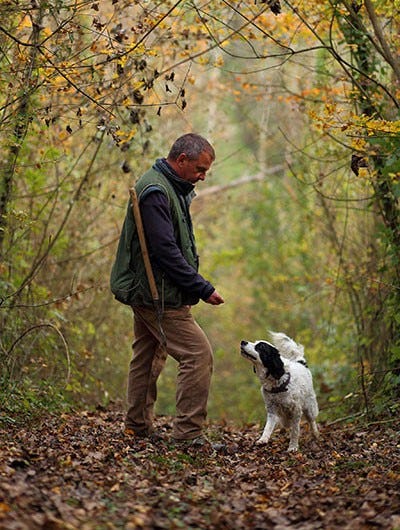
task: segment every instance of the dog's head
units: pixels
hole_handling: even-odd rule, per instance
[[[256,373],[260,378],[264,378],[270,376],[277,380],[281,378],[285,373],[284,364],[277,348],[271,344],[265,341],[257,341],[253,343],[246,341],[241,341],[241,355],[253,363]]]

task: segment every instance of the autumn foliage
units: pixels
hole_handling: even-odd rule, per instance
[[[211,416],[255,420],[263,413],[252,374],[243,370],[236,348],[242,338],[262,338],[268,329],[286,332],[305,345],[325,414],[393,415],[398,412],[400,338],[399,99],[399,6],[397,1],[249,2],[131,2],[123,0],[71,3],[38,0],[23,4],[9,0],[0,3],[0,143],[2,154],[0,181],[0,353],[4,418],[9,419],[22,410],[31,414],[68,402],[91,404],[122,396],[132,336],[130,314],[110,298],[108,276],[126,205],[128,187],[179,134],[193,129],[211,138],[218,156],[208,183],[200,188],[193,209],[203,271],[224,295],[228,303],[216,313],[200,305],[195,311],[215,347],[216,381],[210,405]],[[160,383],[160,410],[171,412],[172,365]],[[244,389],[232,402],[231,380]]]

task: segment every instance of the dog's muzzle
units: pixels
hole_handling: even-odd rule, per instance
[[[241,344],[240,351],[242,355],[254,361],[258,360],[257,359],[257,358],[246,350],[246,346],[248,345],[248,342],[243,340],[242,339]]]

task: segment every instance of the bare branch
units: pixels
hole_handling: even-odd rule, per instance
[[[201,199],[206,196],[210,195],[214,195],[222,192],[229,189],[245,185],[253,182],[257,182],[265,180],[269,175],[275,174],[284,169],[285,169],[285,165],[277,165],[266,169],[263,173],[259,173],[255,175],[241,177],[229,183],[224,184],[220,185],[211,186],[197,193],[196,199]]]
[[[390,64],[394,71],[398,80],[400,81],[400,67],[399,62],[395,56],[394,57],[383,34],[382,30],[380,26],[371,0],[364,0],[364,3],[373,27],[377,38],[381,44],[383,52],[381,52],[386,61]]]
[[[59,336],[63,344],[67,363],[67,374],[65,380],[65,385],[67,385],[70,379],[71,371],[71,364],[69,348],[64,336],[60,330],[53,324],[49,323],[44,323],[38,324],[32,326],[24,331],[12,344],[6,353],[9,357],[16,346],[25,336],[34,331],[38,329],[45,328],[49,328],[55,331]]]

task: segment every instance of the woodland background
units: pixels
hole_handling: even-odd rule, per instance
[[[264,412],[255,375],[239,354],[239,341],[267,337],[267,330],[284,331],[305,346],[324,420],[353,415],[394,418],[398,414],[400,346],[400,224],[399,220],[400,172],[400,63],[399,0],[247,1],[159,1],[0,0],[0,308],[1,422],[14,423],[19,413],[33,417],[44,410],[109,403],[123,398],[132,337],[131,311],[114,300],[109,289],[109,275],[128,198],[128,188],[157,157],[165,156],[173,139],[192,130],[210,138],[218,157],[206,182],[199,185],[192,209],[203,273],[223,295],[227,303],[217,309],[201,303],[193,311],[214,345],[216,362],[209,417],[244,422],[262,421]],[[169,362],[160,382],[159,413],[173,414],[175,365]]]

